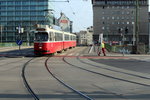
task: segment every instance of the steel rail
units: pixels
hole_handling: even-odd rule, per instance
[[[143,76],[130,73],[119,71],[108,68],[106,68],[98,66],[95,65],[87,62],[82,61],[79,56],[75,58],[78,58],[76,59],[83,63],[88,65],[92,65],[91,66],[103,69],[111,71],[120,73],[132,76],[145,79],[150,80],[150,77],[147,77]],[[149,87],[150,85],[145,84],[141,84],[137,82],[134,82],[137,84],[147,86]],[[82,54],[86,51],[84,51],[80,54]],[[98,74],[97,71],[96,73]],[[119,77],[118,79],[120,79]],[[64,60],[65,60],[65,59],[64,58]],[[66,62],[67,62],[67,61],[66,60]],[[79,68],[80,68],[80,67],[79,66]],[[84,69],[83,68],[83,70],[84,70]],[[131,82],[132,84],[132,81]]]
[[[125,98],[123,97],[122,96],[112,92],[102,88],[100,88],[106,91],[108,93],[110,93],[120,98]],[[65,56],[63,59],[64,62],[74,67],[76,67],[76,66],[73,65],[69,63],[65,60]],[[89,71],[83,68],[83,69],[77,66],[77,67],[78,68],[92,73],[94,72],[90,71]],[[86,47],[81,53],[80,51],[80,55],[85,53],[86,51]],[[78,58],[80,56],[75,57]],[[98,74],[97,72],[96,74]]]
[[[110,78],[122,81],[131,83],[140,85],[148,87],[150,87],[150,84],[146,84],[132,81],[125,79],[114,77],[110,75],[104,74],[97,72],[86,69],[72,64],[68,62],[64,59],[64,61],[70,65],[75,67],[89,72],[94,73],[98,75],[104,76]]]
[[[30,62],[35,58],[33,58],[31,59],[25,63],[22,69],[22,76],[24,84],[27,89],[34,99],[35,100],[41,100],[39,98],[34,92],[28,83],[27,79],[26,81],[25,73],[25,69],[26,67],[29,63]]]
[[[134,74],[121,71],[119,71],[112,69],[99,66],[97,66],[93,64],[86,62],[82,61],[79,57],[77,59],[81,62],[85,64],[90,65],[94,67],[103,69],[111,71],[120,73],[128,75],[137,77],[145,79],[150,80],[150,77],[147,77],[139,75]]]
[[[128,75],[137,77],[150,80],[150,77],[147,77],[143,76],[130,73],[119,71],[108,68],[99,66],[86,62],[82,61],[79,56],[78,58],[77,56],[77,59],[81,62],[85,64],[90,65],[94,67],[103,69],[111,71],[120,73]],[[86,51],[81,52],[84,53]]]
[[[81,92],[75,89],[69,85],[64,82],[64,81],[60,79],[56,76],[56,74],[55,76],[49,68],[47,64],[49,59],[48,57],[45,62],[45,66],[48,72],[59,82],[65,86],[78,94],[83,97],[87,99],[88,100],[93,100],[93,99]]]

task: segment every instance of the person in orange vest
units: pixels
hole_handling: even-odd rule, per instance
[[[106,56],[105,48],[105,44],[103,40],[100,46],[101,46],[102,53],[103,51],[104,56]],[[101,53],[101,50],[98,55],[99,57]]]

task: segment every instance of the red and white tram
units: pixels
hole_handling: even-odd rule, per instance
[[[76,35],[74,34],[61,31],[49,28],[50,27],[46,27],[44,28],[37,28],[35,32],[34,50],[34,53],[37,54],[50,54],[58,52],[61,52],[63,50],[67,50],[65,49],[71,48],[76,46]]]

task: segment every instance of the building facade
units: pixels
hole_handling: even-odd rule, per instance
[[[23,41],[27,41],[27,37],[31,37],[30,41],[31,40],[33,40],[33,34],[29,34],[29,31],[33,29],[36,24],[47,24],[47,22],[51,24],[53,23],[53,14],[51,13],[50,12],[52,6],[51,5],[49,1],[51,0],[0,0],[0,19],[1,33],[0,38],[2,42],[9,42],[16,41],[17,38],[18,40],[19,35],[17,29],[15,28],[20,27],[22,27],[24,31],[23,32],[21,35]]]
[[[58,20],[59,24],[59,28],[60,26],[62,30],[66,32],[71,32],[72,34],[72,21],[70,21],[68,17],[63,13],[61,11],[60,16],[60,18]]]
[[[78,43],[76,44],[83,46],[81,45],[87,46],[88,45],[92,45],[93,43],[93,27],[91,26],[92,27],[88,27],[87,30],[83,31],[80,31],[78,34],[77,32],[78,41],[77,39]]]
[[[132,44],[134,43],[136,38],[135,33],[135,27],[136,21],[138,24],[138,29],[139,43],[143,43],[148,44],[148,22],[148,0],[138,0],[138,13],[136,15],[136,7],[137,3],[136,2],[137,0],[92,0],[93,8],[93,12],[94,16],[93,20],[94,36],[94,40],[98,40],[99,34],[103,34],[104,36],[104,40],[108,42],[118,42],[118,43],[124,40],[124,41],[128,44]],[[124,34],[124,39],[122,37]]]

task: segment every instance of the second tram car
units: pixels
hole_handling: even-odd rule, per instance
[[[46,54],[50,54],[58,52],[61,52],[63,50],[67,50],[65,49],[71,48],[76,46],[76,35],[74,34],[61,31],[53,29],[52,29],[47,26],[47,27],[42,28],[42,27],[37,28],[35,32],[34,48],[34,53],[38,55],[38,54],[42,54],[42,55]]]

